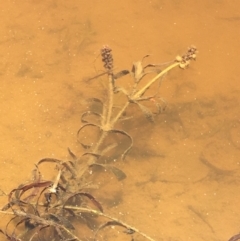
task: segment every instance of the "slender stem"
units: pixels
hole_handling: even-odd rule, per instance
[[[111,119],[113,106],[113,102],[114,88],[114,79],[113,74],[109,74],[108,77],[109,84],[108,93],[108,107],[106,120],[105,125],[109,125]]]
[[[133,100],[137,99],[142,96],[143,93],[157,80],[172,69],[178,66],[179,66],[179,64],[181,63],[177,62],[175,63],[174,63],[162,71],[150,81],[140,90],[134,94],[131,98]]]
[[[114,119],[112,121],[111,125],[114,126],[114,125],[122,115],[128,106],[130,102],[128,101],[127,101],[120,111],[118,113]]]
[[[100,137],[93,150],[91,151],[94,153],[98,153],[100,146],[103,142],[106,137],[107,137],[108,133],[108,132],[103,130]],[[93,158],[92,160],[93,156],[89,161],[88,159],[88,165],[90,165],[94,163],[93,159],[94,160]],[[88,168],[87,166],[86,169]]]
[[[106,107],[104,108],[103,113],[103,123],[102,123],[104,128],[103,129],[100,137],[98,142],[96,144],[92,151],[94,152],[92,153],[98,153],[99,149],[100,146],[108,134],[108,129],[111,129],[111,127],[110,123],[112,114],[113,104],[114,86],[114,79],[113,74],[109,73],[108,76],[109,85],[108,86],[108,95],[107,100],[108,98],[108,103]],[[93,158],[90,158],[88,161],[88,165],[90,165],[94,163]],[[106,128],[107,130],[104,129]]]

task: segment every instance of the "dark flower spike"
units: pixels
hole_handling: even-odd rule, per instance
[[[107,46],[103,46],[103,48],[101,50],[102,61],[103,61],[105,69],[109,71],[110,72],[112,72],[113,68],[113,57],[111,52],[112,50],[109,46],[105,45]]]

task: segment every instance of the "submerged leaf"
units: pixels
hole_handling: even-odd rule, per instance
[[[147,74],[144,71],[145,67],[142,66],[142,64],[143,60],[147,57],[149,57],[149,55],[145,55],[142,59],[141,61],[134,62],[132,68],[131,72],[132,72],[134,78],[136,83],[137,83]]]
[[[116,176],[119,181],[125,179],[126,178],[126,174],[121,170],[113,166],[108,166],[107,169],[111,170],[115,176]]]
[[[140,61],[133,63],[132,72],[134,78],[136,83],[138,83],[142,78],[144,73],[143,71],[142,62]]]
[[[70,155],[73,159],[73,160],[77,160],[77,156],[69,149],[71,148],[68,148],[68,151]]]
[[[130,73],[128,70],[123,70],[121,71],[116,74],[114,74],[114,79],[117,79],[126,75]]]
[[[77,135],[78,142],[82,145],[84,149],[90,149],[91,147],[91,145],[88,145],[81,142],[79,136],[82,130],[87,127],[91,126],[96,127],[100,129],[102,128],[98,125],[92,123],[88,123],[86,124],[85,124],[78,130]]]
[[[102,118],[102,115],[96,112],[90,111],[86,111],[88,112],[84,112],[81,117],[81,122],[84,123],[92,123],[90,122],[89,121],[85,119],[85,117],[93,115],[94,116]]]
[[[39,161],[38,162],[36,165],[37,167],[41,164],[45,162],[53,163],[62,164],[63,162],[63,161],[58,159],[52,158],[44,158]]]
[[[94,240],[96,240],[96,237],[99,231],[107,227],[108,226],[119,226],[124,228],[127,230],[123,233],[130,234],[136,233],[134,232],[136,231],[128,227],[119,221],[112,220],[110,221],[109,221],[103,224],[97,229],[95,233],[95,237]]]
[[[106,164],[94,163],[92,166],[94,165],[103,167],[103,168],[112,172],[118,180],[119,181],[120,181],[126,178],[126,174],[121,170],[120,169],[110,165]]]
[[[79,193],[75,193],[70,196],[65,202],[63,206],[64,209],[67,204],[67,202],[74,198],[78,196],[84,196],[88,198],[102,213],[103,211],[102,205],[91,195],[91,194],[83,192],[77,192]]]
[[[103,103],[100,99],[96,98],[92,97],[94,98],[89,98],[88,101],[91,102],[89,101],[94,102],[96,102],[101,104],[102,107],[103,105]]]
[[[111,132],[115,133],[119,133],[124,135],[128,137],[129,138],[131,143],[130,144],[128,148],[123,152],[122,156],[122,160],[124,160],[125,157],[132,147],[133,145],[133,140],[131,136],[126,132],[121,130],[113,129],[115,130],[111,130]]]
[[[2,211],[4,211],[16,204],[23,203],[25,202],[21,200],[20,200],[23,194],[27,191],[33,188],[48,187],[52,185],[54,183],[51,181],[42,181],[40,182],[32,183],[24,185],[18,188],[12,190],[8,196],[8,199],[9,203],[2,208]],[[12,196],[14,193],[18,192],[17,197],[16,195],[17,201],[15,198],[13,201]]]
[[[145,116],[149,121],[154,122],[154,118],[153,113],[149,110],[151,109],[149,109],[143,105],[139,104],[141,103],[136,102],[136,103],[140,108],[142,112],[143,112]]]
[[[46,214],[46,218],[49,220],[53,220],[52,221],[62,225],[67,228],[72,230],[76,229],[74,227],[68,219],[62,216],[51,213],[47,215]]]

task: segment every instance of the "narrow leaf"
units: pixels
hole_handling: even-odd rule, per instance
[[[103,167],[105,169],[112,172],[116,177],[119,181],[120,181],[126,178],[126,174],[121,170],[113,166],[105,164],[95,163],[93,165],[92,163],[92,167],[94,165]]]
[[[126,75],[130,73],[128,70],[123,70],[121,71],[116,74],[114,74],[114,79],[117,79]]]
[[[143,105],[139,104],[141,103],[136,102],[136,103],[140,108],[142,112],[143,112],[145,116],[149,121],[154,122],[154,119],[153,114],[148,108]]]

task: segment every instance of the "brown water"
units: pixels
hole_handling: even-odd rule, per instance
[[[76,140],[76,133],[81,124],[80,115],[87,107],[86,98],[100,96],[103,92],[97,93],[101,85],[98,80],[87,82],[83,80],[94,75],[102,69],[98,50],[105,44],[110,45],[113,50],[115,65],[119,70],[130,68],[133,61],[140,60],[146,53],[151,55],[149,62],[160,63],[174,59],[176,55],[181,54],[193,43],[199,50],[197,61],[191,64],[187,70],[176,69],[167,76],[161,88],[161,95],[167,101],[168,106],[164,113],[156,118],[156,123],[152,125],[136,112],[135,117],[125,126],[134,138],[134,148],[125,161],[117,164],[127,173],[128,178],[120,183],[114,183],[113,193],[104,198],[99,190],[99,195],[106,212],[111,214],[138,228],[156,240],[205,240],[214,240],[223,241],[240,232],[239,190],[240,182],[240,91],[239,76],[240,50],[239,46],[240,36],[240,4],[238,0],[193,1],[189,0],[115,1],[78,1],[74,0],[62,1],[46,0],[12,1],[1,2],[0,43],[0,75],[1,79],[0,96],[0,136],[1,150],[0,189],[6,193],[21,183],[31,178],[31,171],[38,160],[44,157],[67,158],[67,146],[74,150],[80,150]],[[6,201],[4,195],[1,199],[2,206]]]

